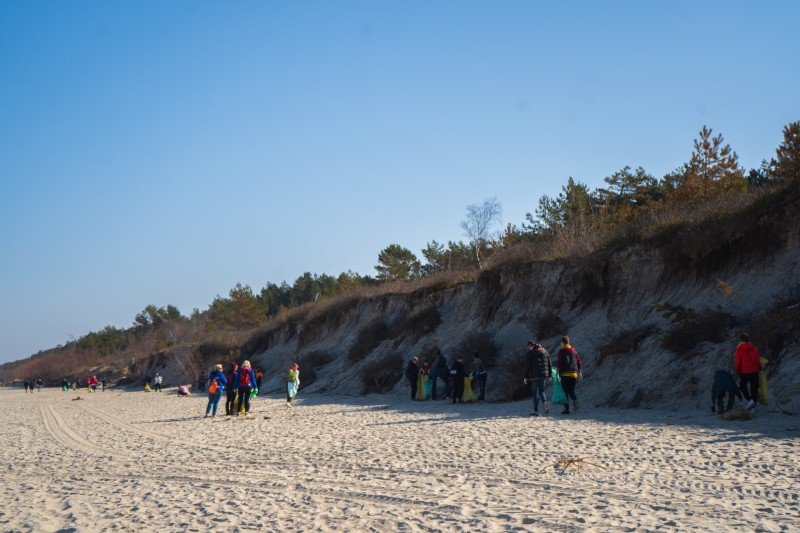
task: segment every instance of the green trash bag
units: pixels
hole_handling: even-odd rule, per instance
[[[560,377],[556,369],[551,369],[551,376],[553,384],[553,388],[551,398],[551,404],[556,405],[562,405],[567,403],[567,398],[562,386],[561,383]]]

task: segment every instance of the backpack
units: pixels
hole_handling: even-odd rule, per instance
[[[241,387],[247,387],[251,386],[251,377],[250,372],[252,371],[249,368],[240,370],[239,385]]]
[[[215,394],[217,391],[219,386],[217,380],[213,380],[209,386],[207,391],[211,394]]]

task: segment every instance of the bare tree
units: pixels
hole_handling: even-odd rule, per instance
[[[480,269],[482,264],[481,253],[481,249],[489,238],[490,230],[494,223],[500,223],[502,219],[502,206],[496,197],[486,198],[481,204],[472,204],[466,207],[466,218],[460,224],[465,236],[469,239],[475,251],[476,259]]]

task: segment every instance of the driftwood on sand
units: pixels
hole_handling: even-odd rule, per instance
[[[561,457],[552,465],[557,471],[560,467],[562,475],[571,465],[575,471],[576,470],[581,471],[583,467],[587,465],[605,469],[605,466],[588,461],[592,457]],[[542,471],[546,470],[548,467],[547,465]]]

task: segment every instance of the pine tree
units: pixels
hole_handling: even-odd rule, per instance
[[[413,279],[419,277],[420,271],[420,263],[416,256],[409,250],[397,244],[391,244],[379,253],[378,260],[379,264],[374,267],[378,273],[378,279],[388,281]]]
[[[783,130],[784,139],[780,146],[776,149],[776,157],[771,160],[770,169],[775,178],[781,181],[800,180],[800,120],[786,125]]]

